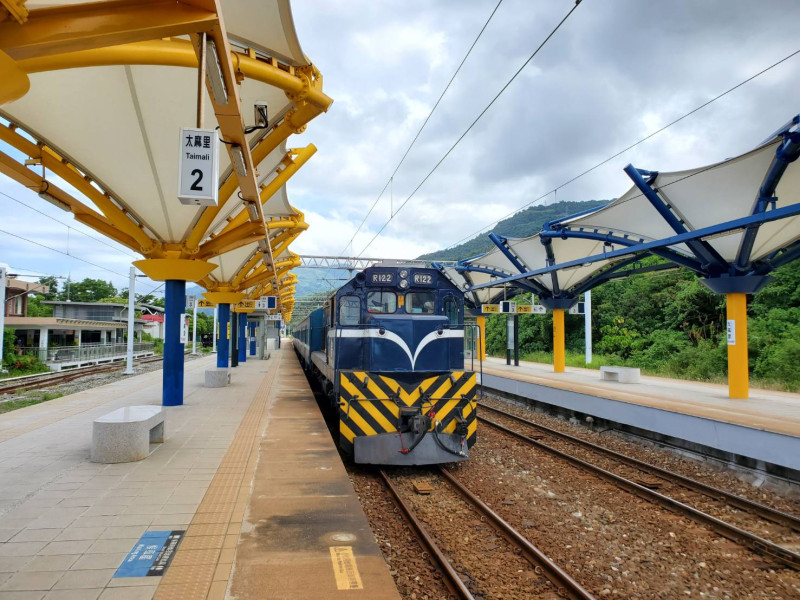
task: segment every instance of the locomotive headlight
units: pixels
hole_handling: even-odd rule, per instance
[[[409,284],[407,280],[405,279],[401,279],[399,283],[399,285],[401,289],[405,289],[408,288]]]
[[[408,271],[404,269],[399,271],[399,275],[401,279],[404,279],[408,277]]]

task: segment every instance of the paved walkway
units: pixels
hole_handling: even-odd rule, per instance
[[[520,361],[520,367],[507,366],[504,359],[490,358],[484,364],[484,371],[487,373],[560,389],[671,411],[793,436],[800,436],[800,394],[752,389],[748,400],[733,400],[728,397],[728,389],[725,385],[643,376],[639,384],[627,384],[609,381],[601,381],[599,371],[590,369],[567,367],[565,373],[557,374],[552,372],[552,365]]]
[[[232,518],[244,516],[244,500],[238,495],[245,469],[229,449],[244,419],[252,417],[251,407],[272,361],[250,361],[234,371],[233,384],[223,392],[202,387],[203,370],[214,365],[214,356],[186,363],[185,406],[167,408],[166,439],[145,461],[112,465],[89,463],[92,420],[114,409],[132,404],[160,404],[161,371],[153,372],[8,413],[0,416],[0,599],[151,599],[162,577],[112,578],[113,573],[146,530],[188,530],[180,548],[188,553],[182,560],[177,554],[167,574],[173,584],[187,577],[206,582],[186,567],[193,563],[208,563],[208,556],[214,555],[207,590],[217,579],[213,597],[223,598],[239,528],[230,524]],[[219,517],[228,507],[213,506],[215,497],[232,505],[230,515]],[[225,491],[228,482],[236,487],[232,498]],[[204,533],[193,541],[189,529],[202,523],[191,534]],[[220,509],[211,513],[199,512],[210,508]],[[205,598],[204,594],[184,597]]]

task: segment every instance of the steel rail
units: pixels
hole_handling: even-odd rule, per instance
[[[560,596],[574,600],[595,600],[595,598],[541,551],[536,547],[469,490],[452,474],[445,468],[440,466],[438,471],[471,503],[513,544],[520,548],[523,555],[535,568],[539,572],[555,586]]]
[[[656,503],[678,514],[684,515],[701,524],[709,527],[717,533],[759,554],[772,558],[786,566],[800,571],[800,555],[794,552],[678,501],[569,454],[556,449],[479,415],[479,420],[509,435],[556,456],[605,480],[647,501]]]
[[[402,512],[407,521],[412,527],[416,536],[434,559],[445,576],[444,581],[451,592],[457,597],[464,600],[475,600],[473,596],[450,562],[441,551],[422,523],[418,520],[410,506],[404,501],[398,491],[384,471],[380,469],[379,473],[390,493],[395,503]]]
[[[717,501],[723,501],[730,505],[778,524],[787,526],[796,531],[800,532],[800,518],[792,514],[781,511],[715,487],[637,459],[628,456],[588,441],[528,420],[508,412],[483,404],[479,404],[481,410],[489,410],[539,430],[550,435],[591,450],[643,471],[672,482],[678,485],[705,495]]]
[[[9,394],[21,390],[33,390],[55,385],[66,383],[85,377],[119,370],[121,366],[119,362],[111,364],[104,364],[81,367],[64,372],[59,373],[49,372],[31,376],[23,381],[16,380],[9,385],[4,385],[0,379],[0,395]],[[159,357],[153,358],[136,359],[139,365],[163,360]]]

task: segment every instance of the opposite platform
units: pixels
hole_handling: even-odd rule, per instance
[[[800,395],[753,389],[749,400],[735,400],[728,398],[728,388],[722,385],[642,376],[640,383],[628,384],[601,380],[597,370],[568,367],[565,373],[553,373],[551,365],[521,362],[519,367],[508,366],[501,359],[489,358],[484,364],[484,383],[491,388],[584,414],[593,416],[636,429],[656,433],[656,439],[673,442],[685,441],[684,448],[715,450],[718,457],[796,479],[800,471]]]
[[[357,568],[363,588],[360,597],[397,598],[397,593],[342,465],[333,463],[334,444],[324,429],[305,380],[297,378],[296,360],[290,348],[267,361],[250,360],[233,370],[232,385],[218,390],[203,387],[204,370],[213,365],[213,356],[186,363],[185,405],[167,408],[166,438],[144,461],[109,465],[89,463],[93,419],[119,407],[160,402],[161,372],[147,373],[0,416],[0,599],[118,599],[255,597],[308,598],[310,578],[316,578],[316,597],[347,597],[350,592],[339,592],[336,584]],[[270,463],[289,465],[294,483],[276,473],[276,482],[258,481],[258,489],[288,496],[295,485],[295,497],[285,503],[298,508],[320,497],[305,531],[302,512],[295,511],[299,523],[286,525],[297,540],[306,540],[304,549],[285,547],[281,515],[261,514],[252,495],[254,475]],[[185,533],[164,576],[113,577],[147,531],[181,531]],[[272,564],[277,571],[295,569],[309,556],[315,560],[312,573],[301,568],[277,588],[273,583],[250,594],[249,566],[258,562]],[[276,463],[261,433],[281,431],[278,421],[306,427],[312,443],[300,443],[292,454],[290,436],[285,443],[274,437]],[[294,397],[299,413],[285,416]],[[312,536],[323,530],[332,533],[317,540]],[[354,560],[342,549],[351,546]],[[274,555],[276,546],[282,546],[282,556]],[[330,462],[317,462],[327,453]]]

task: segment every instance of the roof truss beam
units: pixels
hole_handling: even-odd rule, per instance
[[[135,42],[189,34],[212,29],[219,21],[216,12],[184,2],[172,0],[119,0],[110,2],[101,2],[46,8],[30,11],[24,24],[9,20],[0,23],[0,49],[16,60],[22,60]]]

